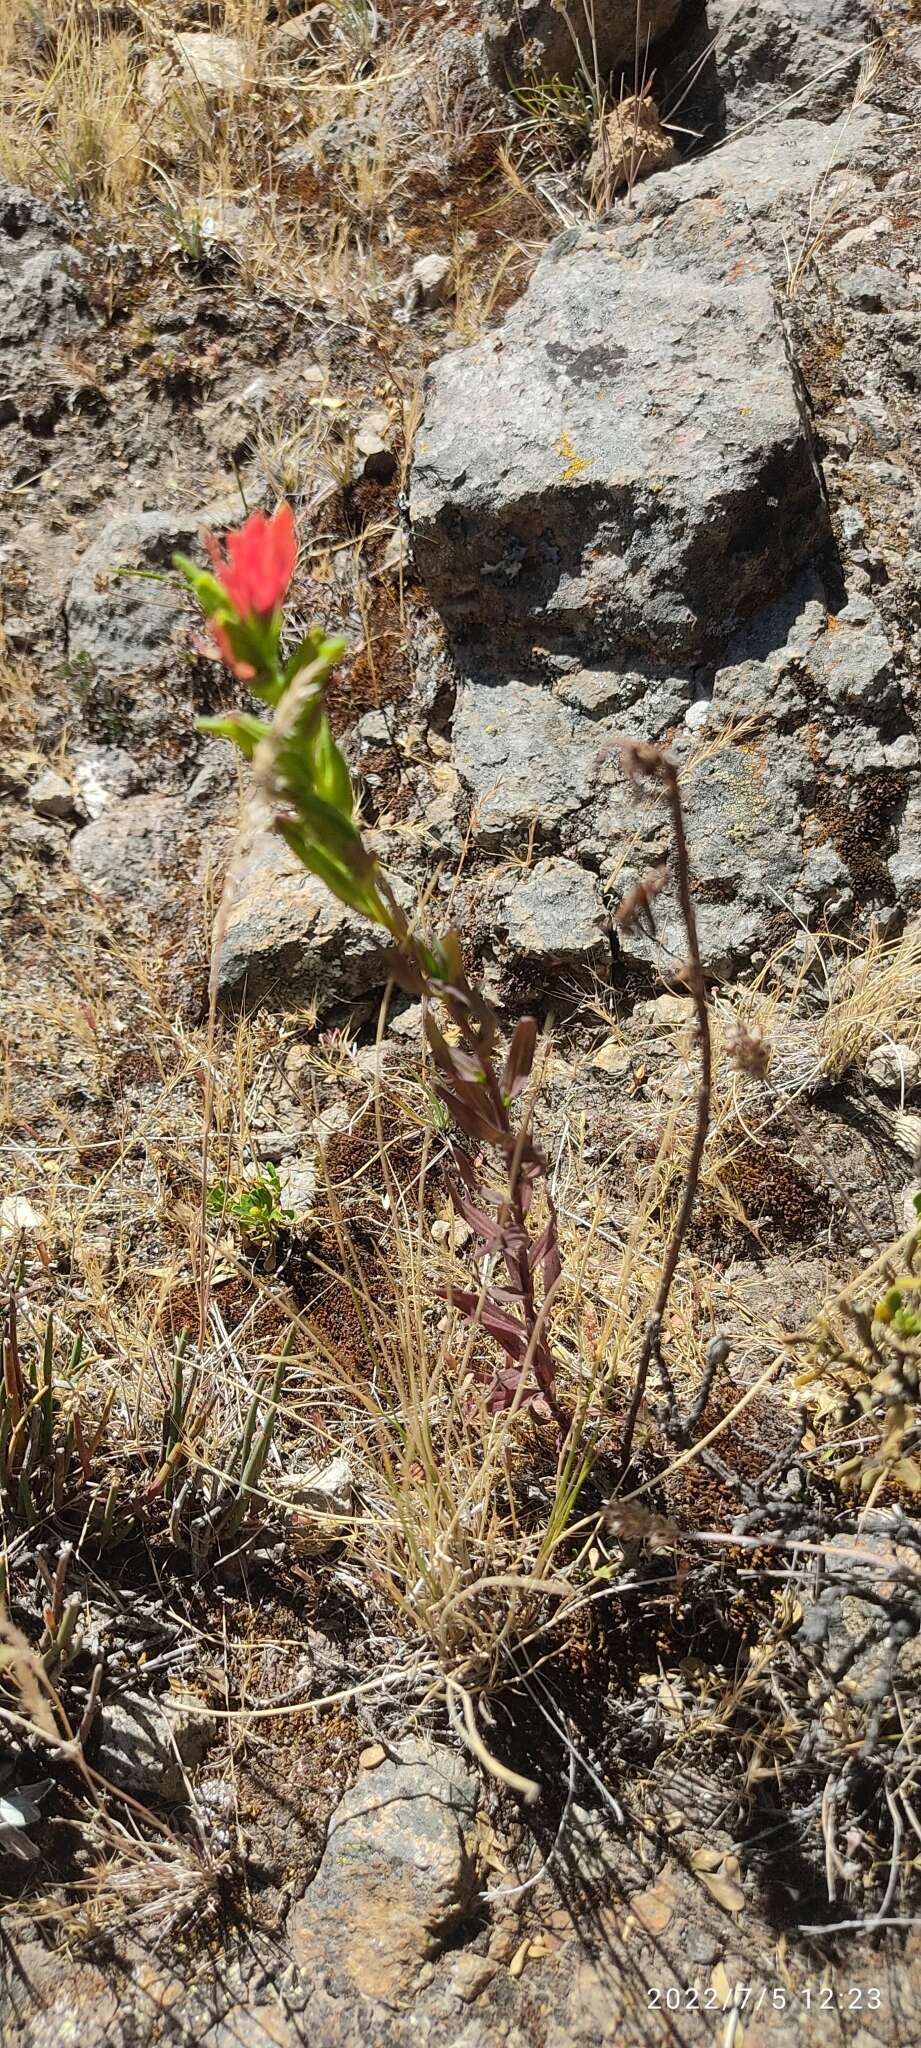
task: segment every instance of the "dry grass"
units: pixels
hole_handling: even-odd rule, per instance
[[[161,1578],[169,1550],[255,1569],[263,1542],[279,1545],[324,1601],[360,1601],[368,1629],[342,1693],[394,1719],[447,1716],[488,1773],[528,1800],[559,1768],[558,1745],[585,1743],[557,1703],[554,1674],[604,1640],[605,1614],[644,1626],[634,1579],[652,1588],[663,1642],[680,1624],[687,1557],[728,1586],[736,1566],[725,1554],[740,1504],[731,1491],[769,1455],[745,1429],[772,1377],[813,1374],[800,1392],[819,1431],[824,1402],[842,1391],[823,1363],[823,1318],[794,1345],[770,1313],[734,1333],[741,1382],[718,1385],[685,1445],[669,1429],[714,1382],[708,1347],[722,1326],[726,1298],[709,1252],[686,1254],[668,1312],[663,1347],[672,1396],[653,1377],[624,1506],[607,1511],[634,1368],[677,1205],[694,1116],[690,1089],[649,1103],[653,1155],[634,1159],[626,1204],[622,1157],[588,1158],[576,1087],[556,1140],[552,1186],[560,1217],[565,1274],[552,1313],[562,1401],[574,1424],[562,1445],[554,1427],[486,1413],[482,1392],[488,1345],[443,1307],[444,1284],[469,1278],[463,1234],[449,1229],[428,1080],[411,1049],[376,1061],[348,1035],[319,1039],[310,1013],[222,1022],[212,1044],[205,1026],[178,1021],[150,969],[95,912],[80,911],[81,957],[65,941],[69,911],[46,914],[47,986],[10,991],[5,1020],[8,1065],[22,1075],[25,1053],[58,1076],[77,1052],[83,1092],[100,1105],[96,1137],[85,1112],[41,1095],[10,1094],[6,1180],[32,1202],[41,1223],[3,1246],[19,1299],[22,1352],[33,1360],[52,1309],[63,1356],[82,1337],[78,1402],[109,1420],[93,1481],[97,1502],[24,1528],[6,1508],[3,1562],[21,1614],[35,1542],[76,1544],[64,1592],[113,1569],[99,1533],[114,1480],[110,1529],[134,1532]],[[769,1145],[779,1113],[859,1068],[868,1048],[892,1036],[917,1042],[918,926],[849,954],[828,939],[779,954],[751,989],[713,1007],[717,1091],[701,1194],[732,1220],[732,1163],[741,1142]],[[749,1772],[796,1773],[809,1724],[809,1687],[792,1599],[770,1619],[771,1580],[747,1579],[743,1598],[762,1618],[762,1651],[733,1674],[715,1665],[670,1731],[689,1765],[741,1743]],[[123,1838],[92,1806],[99,1870],[72,1906],[84,1931],[108,1925],[121,1904],[161,1935],[210,1908],[227,1874],[222,1860],[138,1825]],[[321,1169],[312,1206],[268,1261],[249,1253],[227,1218],[202,1221],[202,1179],[244,1181],[255,1171],[262,1126],[301,1120],[306,1154],[314,1112],[344,1104],[348,1124]],[[221,1650],[233,1677],[224,1697],[206,1702],[239,1767],[292,1726],[318,1729],[318,1702],[266,1691],[254,1677],[273,1629],[255,1594]],[[264,1428],[280,1359],[284,1368],[264,1464],[238,1516],[244,1437]],[[863,1417],[872,1507],[897,1496],[896,1457],[872,1469],[883,1418]],[[762,1033],[772,1055],[766,1076],[737,1071],[729,1051],[740,1027]],[[72,1730],[86,1705],[70,1656],[55,1671],[56,1698]],[[343,1459],[352,1499],[325,1502],[315,1479]],[[692,1037],[679,1024],[659,1071],[695,1057]],[[823,1471],[844,1466],[851,1419],[836,1424]],[[140,1100],[118,1071],[124,1039],[143,1080]],[[213,1106],[207,1163],[201,1151],[208,1068]],[[835,1742],[854,1742],[856,1706],[835,1723]],[[181,1406],[176,1406],[176,1344],[185,1332]],[[509,1741],[524,1699],[531,1735]],[[777,1716],[775,1683],[787,1688],[791,1712]],[[911,1458],[912,1436],[903,1429],[898,1457]],[[534,1742],[535,1714],[550,1752]]]
[[[421,366],[425,350],[401,317],[409,262],[415,250],[441,246],[455,259],[457,338],[470,339],[521,289],[540,243],[560,222],[526,180],[505,174],[500,161],[506,135],[481,91],[456,89],[430,64],[405,13],[341,0],[330,27],[296,38],[263,0],[231,0],[209,26],[238,40],[240,61],[234,81],[216,90],[182,58],[177,34],[202,32],[196,15],[139,1],[131,28],[113,32],[107,11],[73,0],[13,0],[0,33],[0,170],[20,183],[82,201],[102,223],[118,222],[120,238],[186,265],[191,279],[218,251],[235,266],[241,303],[267,294],[310,316],[319,305],[366,326],[412,370]],[[343,146],[335,124],[353,124],[356,147]]]
[[[143,138],[135,68],[128,34],[106,34],[79,5],[53,7],[44,12],[14,6],[0,49],[3,113],[0,123],[0,166],[7,177],[30,184],[36,176],[73,198],[114,211],[124,210],[144,175]]]

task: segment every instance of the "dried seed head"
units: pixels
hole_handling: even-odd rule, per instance
[[[650,743],[629,739],[620,743],[621,758],[625,776],[634,781],[639,781],[644,776],[652,776],[661,775],[664,759],[662,749]]]
[[[772,1048],[759,1025],[748,1027],[737,1019],[726,1034],[725,1046],[731,1065],[738,1071],[756,1078],[763,1078],[767,1073],[772,1055]]]
[[[667,870],[663,869],[651,871],[637,881],[625,894],[615,914],[615,922],[623,932],[629,932],[644,921],[649,929],[654,929],[651,904],[667,885]]]

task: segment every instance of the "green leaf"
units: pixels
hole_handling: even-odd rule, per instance
[[[327,715],[323,709],[319,723],[314,753],[315,770],[318,794],[333,806],[343,818],[352,821],[354,801],[350,775],[345,758],[335,743]]]
[[[211,572],[200,569],[191,559],[178,552],[173,555],[173,566],[183,577],[190,587],[206,617],[210,619],[221,611],[226,611],[228,604],[227,594],[215,576]]]
[[[342,865],[319,842],[308,839],[304,830],[297,822],[279,819],[276,828],[302,864],[323,881],[337,899],[387,930],[392,929],[385,907],[374,884],[373,874],[363,876]]]
[[[255,715],[244,712],[231,712],[221,716],[201,717],[196,720],[196,729],[207,736],[226,738],[235,745],[248,761],[252,761],[257,746],[269,733],[271,728],[268,722],[258,719]]]
[[[324,685],[332,671],[344,657],[349,643],[341,636],[327,638],[322,628],[316,628],[311,631],[291,658],[285,672],[286,683],[307,666],[317,666],[316,683],[320,686]]]
[[[318,626],[311,629],[290,656],[283,671],[283,680],[286,688],[303,669],[313,664],[320,656],[321,651],[326,643],[326,637],[323,628]],[[346,642],[341,643],[344,651]]]

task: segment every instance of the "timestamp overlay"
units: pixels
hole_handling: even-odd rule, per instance
[[[680,2015],[709,2015],[715,2023],[712,2038],[730,2048],[743,2048],[753,2021],[759,2020],[758,2040],[774,2020],[789,2032],[790,2021],[827,2017],[828,2025],[837,2024],[841,2030],[832,2037],[843,2041],[853,2038],[851,2027],[840,2027],[850,2017],[853,2026],[864,2015],[867,2022],[867,2048],[876,2037],[872,2016],[885,2014],[891,2006],[883,1969],[877,1983],[870,1973],[828,1984],[821,1977],[793,1986],[778,1979],[728,1981],[720,1970],[715,1980],[683,1983],[667,1979],[646,1985],[647,2012],[677,2021]]]

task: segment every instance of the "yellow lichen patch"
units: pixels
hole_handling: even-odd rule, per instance
[[[564,429],[555,445],[563,465],[562,481],[566,482],[574,480],[592,467],[590,459],[577,454],[568,432]]]

